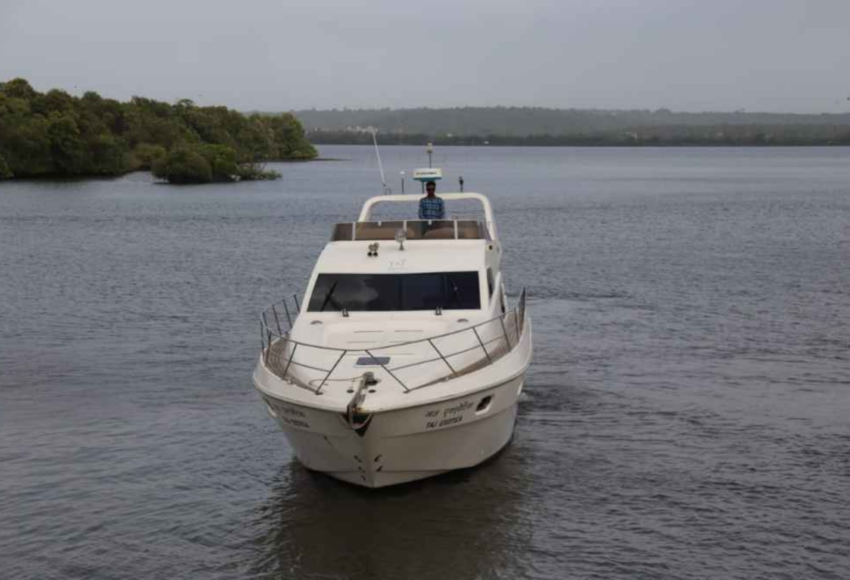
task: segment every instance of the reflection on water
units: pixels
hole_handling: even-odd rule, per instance
[[[524,501],[525,479],[517,463],[497,457],[476,469],[446,474],[432,479],[379,490],[359,488],[307,470],[294,461],[280,471],[266,503],[259,508],[253,528],[269,530],[257,540],[257,560],[250,567],[251,573],[267,577],[292,578],[407,578],[430,579],[494,577],[518,565],[517,554],[521,554],[530,537],[530,531],[518,515]],[[500,455],[509,456],[510,447]]]

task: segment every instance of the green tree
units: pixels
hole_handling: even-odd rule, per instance
[[[140,143],[134,150],[132,154],[133,160],[131,163],[134,168],[140,168],[151,169],[153,165],[157,160],[166,156],[167,152],[165,148],[160,145],[154,145],[147,143]]]
[[[271,117],[266,117],[264,121],[269,130],[275,147],[273,158],[278,159],[311,159],[316,157],[318,153],[315,149],[307,140],[302,126],[295,116],[290,113],[285,113]]]
[[[200,107],[186,98],[172,104],[134,96],[127,104],[104,98],[92,90],[77,98],[57,88],[40,94],[23,78],[0,83],[0,152],[10,172],[17,177],[49,175],[115,175],[141,168],[156,168],[159,175],[174,182],[229,181],[239,179],[269,178],[277,174],[265,171],[261,165],[268,160],[314,157],[315,152],[303,136],[303,130],[295,119],[284,116],[276,120],[257,116],[248,117],[225,107]]]
[[[53,113],[49,120],[48,133],[50,140],[50,148],[55,166],[67,175],[79,175],[83,173],[89,162],[90,153],[86,143],[80,136],[80,132],[76,122],[72,116]]]
[[[90,153],[90,159],[91,165],[88,172],[100,175],[112,175],[119,174],[126,170],[129,164],[127,148],[125,143],[108,132],[103,132],[96,135],[90,136],[86,139]]]
[[[186,147],[182,147],[172,151],[164,157],[157,160],[153,165],[152,172],[155,177],[165,179],[172,183],[180,184],[197,183],[208,183],[212,181],[212,172],[209,162],[199,153]]]
[[[213,181],[234,181],[239,174],[239,168],[236,162],[236,153],[232,148],[222,145],[217,145],[207,144],[200,147],[198,151],[207,161],[210,165],[212,178]]]
[[[264,163],[246,163],[239,166],[239,179],[245,181],[268,180],[280,179],[281,175],[279,172],[272,170],[266,170]]]
[[[5,158],[0,153],[0,179],[8,179],[14,177],[14,175],[6,162]]]
[[[79,110],[77,100],[66,92],[56,89],[54,89],[43,95],[40,94],[31,100],[33,112],[47,116],[55,112],[72,116],[76,114]]]
[[[0,84],[0,90],[10,97],[23,99],[29,101],[33,99],[37,96],[37,92],[32,87],[26,79],[16,78],[7,82]]]
[[[18,177],[46,175],[54,171],[53,157],[49,132],[49,124],[47,120],[39,116],[26,121],[16,123],[7,138],[2,143],[5,157],[13,173]]]

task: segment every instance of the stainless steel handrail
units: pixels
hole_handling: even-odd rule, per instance
[[[293,340],[289,335],[301,308],[296,293],[272,304],[261,313],[261,341],[263,360],[269,370],[281,378],[320,395],[327,382],[334,380],[331,376],[344,358],[349,355],[366,354],[407,392],[432,385],[451,377],[457,376],[467,369],[479,370],[494,363],[514,350],[520,342],[525,329],[526,313],[526,290],[523,289],[515,306],[503,314],[479,323],[454,331],[411,341],[360,349],[343,349]],[[409,363],[391,369],[375,352],[428,344],[438,357]],[[409,386],[396,373],[409,367],[441,361],[448,369],[448,373],[419,386]],[[295,354],[299,347],[340,353],[330,368],[324,368],[296,361]],[[453,336],[459,336],[467,332],[476,339],[476,346],[451,352],[442,352],[433,341]],[[287,372],[293,365],[325,374],[314,380],[320,384],[314,388]],[[463,369],[457,369],[447,360],[477,349],[482,349],[483,356],[467,364]],[[483,340],[478,330],[497,321],[501,330],[499,337]],[[287,328],[282,327],[277,307],[281,307],[286,314]],[[500,353],[498,343],[490,352],[486,346],[501,342],[503,337],[505,350]],[[293,345],[290,354],[286,356],[287,345]],[[514,331],[515,340],[507,329],[512,326]],[[289,306],[295,306],[293,316]]]
[[[451,224],[453,234],[451,238],[432,238],[436,239],[476,239],[491,241],[490,228],[491,223],[478,217],[466,218],[452,216],[441,220],[415,219],[388,219],[363,222],[342,222],[334,224],[331,236],[331,241],[374,241],[393,240],[399,228],[395,226],[400,224],[401,228],[408,236],[408,240],[427,240],[427,237],[410,236],[409,225],[422,224],[436,225],[443,224]],[[459,233],[459,222],[462,227],[466,224],[473,223],[477,226],[479,238],[461,237]],[[391,234],[385,237],[364,235],[357,235],[358,229],[366,229],[368,225]],[[391,228],[387,224],[394,224]]]

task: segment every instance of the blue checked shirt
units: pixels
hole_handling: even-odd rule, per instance
[[[445,218],[444,201],[440,198],[435,196],[434,198],[425,197],[420,200],[418,213],[419,219],[428,220],[441,220]]]

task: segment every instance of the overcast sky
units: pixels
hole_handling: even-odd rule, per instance
[[[197,0],[0,0],[0,81],[24,76],[40,91],[58,86],[78,95],[88,89],[121,100],[138,95],[169,101],[187,97],[201,104],[223,104],[243,110],[282,110],[321,108],[484,106],[501,105],[591,108],[668,108],[681,111],[701,111],[844,112],[850,110],[850,0],[540,0],[510,1],[384,0],[353,2],[321,0]]]

